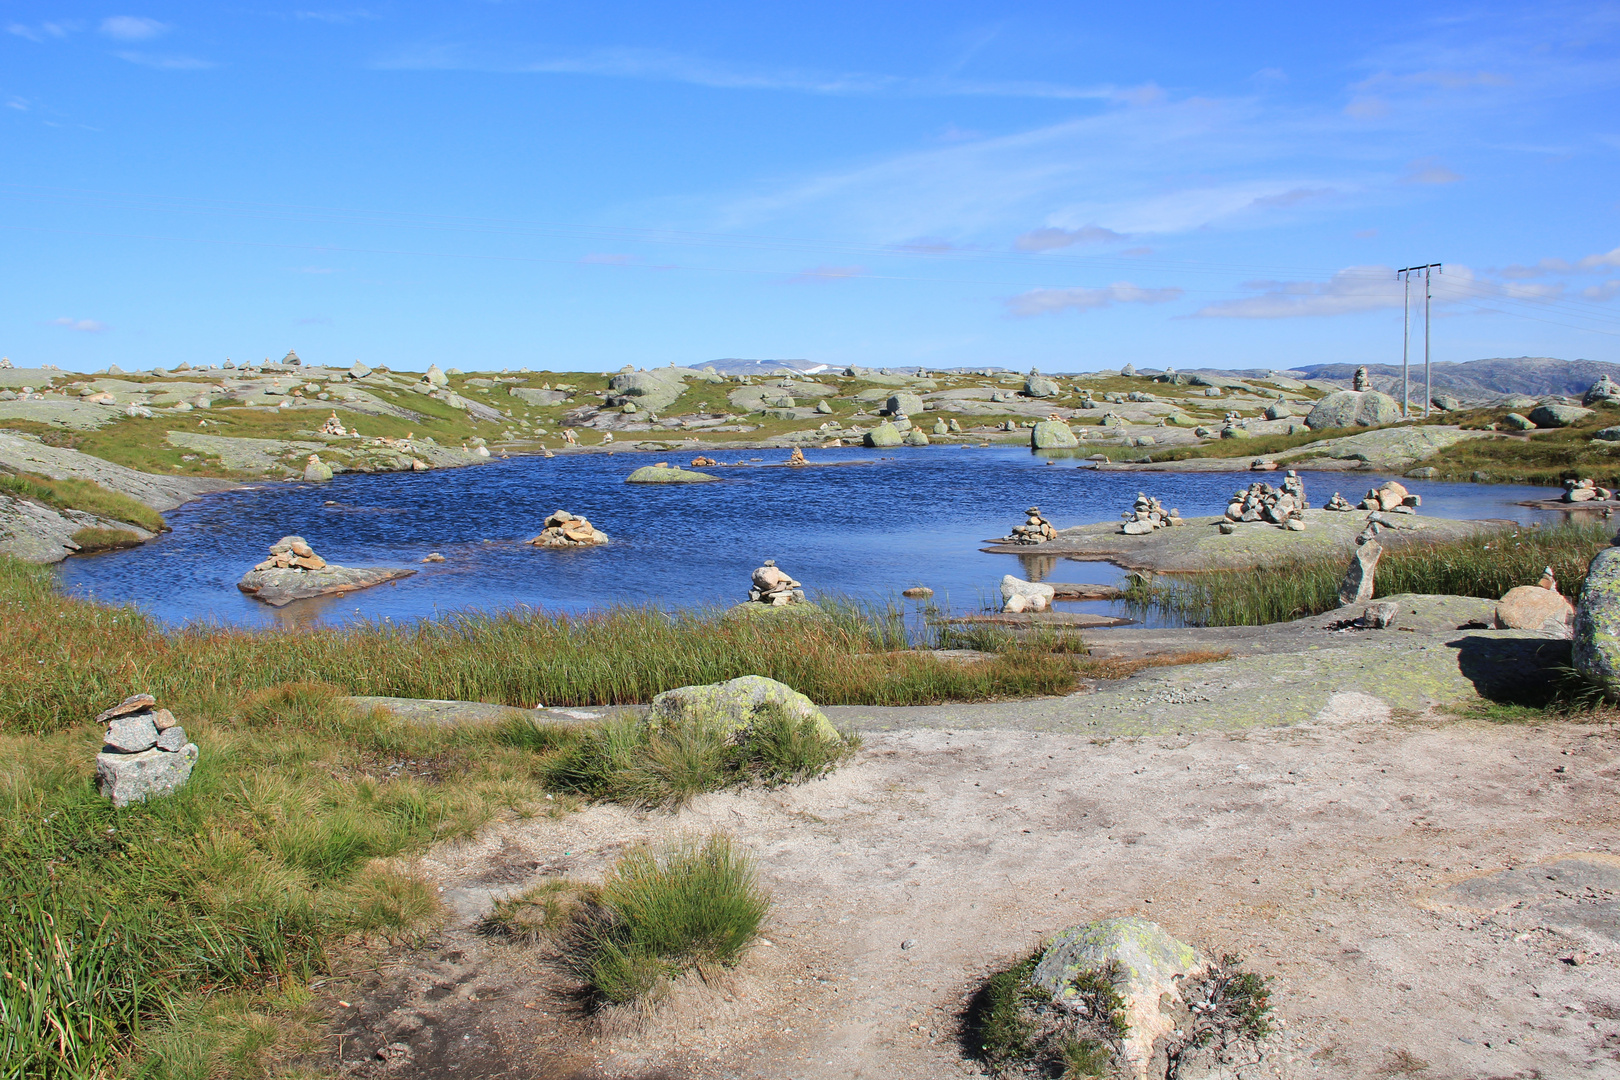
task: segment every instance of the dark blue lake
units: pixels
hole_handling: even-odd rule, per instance
[[[1122,575],[1113,565],[982,553],[983,540],[1004,535],[1036,503],[1057,527],[1117,519],[1143,489],[1190,517],[1220,513],[1231,491],[1270,474],[1098,472],[1071,458],[1050,463],[1022,449],[948,446],[900,451],[810,450],[810,460],[848,465],[802,468],[768,467],[786,460],[786,451],[735,451],[721,459],[752,467],[717,469],[724,483],[664,486],[626,485],[623,480],[635,467],[675,456],[631,453],[519,458],[450,471],[341,477],[329,484],[269,483],[205,498],[167,514],[173,531],[138,549],[66,560],[59,572],[68,591],[112,602],[132,602],[171,625],[199,620],[240,625],[339,623],[360,618],[410,620],[470,609],[490,610],[525,605],[546,610],[578,611],[624,603],[677,607],[731,604],[745,599],[751,570],[770,557],[810,591],[882,601],[913,585],[928,585],[942,607],[969,612],[998,597],[1002,574],[1066,581],[1116,583]],[[394,565],[418,568],[416,576],[350,595],[297,602],[278,611],[242,595],[234,584],[280,536],[300,533],[329,561],[343,565]],[[1514,503],[1548,496],[1547,489],[1401,481],[1423,497],[1427,516],[1533,519],[1547,516]],[[583,515],[614,539],[602,548],[557,552],[524,545],[556,508]],[[1353,500],[1388,477],[1372,474],[1305,473],[1308,496],[1319,506],[1337,489]],[[421,557],[435,550],[447,561],[423,566]],[[1077,610],[1107,610],[1096,603],[1064,605]]]

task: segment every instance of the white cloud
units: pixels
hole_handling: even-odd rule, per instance
[[[1245,288],[1258,291],[1259,295],[1209,304],[1195,313],[1195,317],[1272,319],[1278,318],[1340,315],[1402,306],[1404,289],[1396,279],[1393,267],[1361,266],[1338,271],[1328,282],[1293,282],[1259,281],[1246,283]]]
[[[1590,301],[1605,302],[1614,298],[1620,294],[1620,280],[1611,279],[1600,284],[1583,289],[1581,293],[1582,298]]]
[[[1080,244],[1110,243],[1129,239],[1125,235],[1110,229],[1094,225],[1087,225],[1078,229],[1068,230],[1051,227],[1038,229],[1018,236],[1014,246],[1020,251],[1041,251],[1058,249]]]
[[[1007,302],[1010,314],[1021,317],[1060,313],[1064,311],[1091,311],[1117,304],[1155,304],[1173,301],[1183,296],[1183,290],[1177,287],[1146,288],[1126,282],[1119,282],[1106,287],[1038,288],[1011,298]]]
[[[218,65],[211,61],[186,56],[168,55],[157,55],[133,51],[121,51],[114,54],[127,62],[160,70],[201,70],[214,68]]]
[[[170,28],[165,24],[154,19],[134,16],[113,16],[104,19],[99,28],[103,35],[126,41],[139,41],[154,38],[166,32]]]
[[[1512,279],[1522,279],[1548,274],[1599,273],[1620,268],[1620,246],[1609,251],[1591,254],[1572,261],[1560,258],[1543,258],[1532,266],[1518,264],[1510,265],[1501,271],[1501,277]]]
[[[1441,164],[1436,157],[1427,157],[1410,162],[1402,182],[1410,184],[1431,184],[1440,185],[1453,183],[1463,180],[1462,176]]]
[[[79,332],[90,333],[105,333],[109,328],[105,323],[91,319],[74,319],[66,317],[60,317],[50,321],[54,325]]]
[[[802,271],[786,279],[788,283],[803,283],[826,282],[850,279],[864,275],[867,271],[864,266],[830,266],[824,265]]]
[[[45,22],[33,27],[19,23],[7,24],[7,32],[38,43],[44,41],[46,37],[63,38],[81,28],[81,24],[74,20],[54,22]]]
[[[6,103],[6,107],[19,111],[28,111],[29,106],[25,99],[18,97],[10,97]]]

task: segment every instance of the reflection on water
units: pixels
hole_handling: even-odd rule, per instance
[[[1033,580],[1118,584],[1122,574],[1110,564],[1066,561],[1033,551],[1012,557],[982,553],[984,539],[1005,535],[1033,502],[1058,527],[1117,519],[1143,489],[1192,516],[1221,513],[1231,492],[1256,478],[1250,473],[1103,473],[1066,461],[1054,466],[1020,448],[934,447],[893,452],[853,448],[807,451],[812,462],[871,462],[860,468],[721,467],[724,483],[664,486],[624,485],[628,472],[670,453],[524,457],[459,470],[344,477],[325,485],[270,483],[208,497],[168,514],[173,531],[140,548],[66,561],[60,573],[68,590],[110,601],[131,601],[171,624],[200,620],[240,625],[301,627],[364,618],[406,621],[470,609],[494,610],[524,605],[550,611],[578,611],[623,603],[674,607],[732,604],[745,598],[751,570],[771,557],[812,592],[884,601],[914,584],[932,587],[939,607],[960,611],[999,601],[999,579],[1009,571]],[[271,608],[240,593],[234,584],[280,536],[299,533],[334,564],[415,566],[417,575],[360,592]],[[1546,514],[1512,505],[1515,500],[1547,496],[1547,490],[1401,481],[1422,496],[1427,516],[1537,518]],[[584,515],[614,539],[605,547],[558,552],[524,545],[557,508]],[[1318,506],[1337,489],[1353,499],[1386,476],[1307,473],[1307,493]],[[786,459],[786,451],[754,451],[766,467]],[[1105,602],[1073,604],[1076,610],[1107,610]],[[420,563],[433,550],[445,555],[444,563]]]

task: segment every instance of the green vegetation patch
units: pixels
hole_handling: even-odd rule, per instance
[[[1592,478],[1602,486],[1620,487],[1620,443],[1595,439],[1596,432],[1620,424],[1620,408],[1605,404],[1592,405],[1592,414],[1565,428],[1539,430],[1497,438],[1467,439],[1444,449],[1422,463],[1438,470],[1437,479],[1467,481],[1479,474],[1482,481],[1556,487],[1567,479]],[[1494,425],[1498,431],[1512,432],[1506,418],[1509,410],[1475,410],[1444,414],[1444,421],[1472,430],[1482,430]]]
[[[108,489],[91,481],[72,478],[56,479],[29,473],[0,473],[0,491],[59,509],[73,509],[116,521],[128,522],[153,533],[164,531],[168,526],[161,514],[132,497]]]
[[[138,535],[127,530],[91,528],[86,528],[75,531],[70,538],[79,548],[81,555],[104,551],[124,549],[139,546],[142,541]]]
[[[1611,543],[1611,528],[1600,523],[1576,522],[1543,528],[1526,527],[1483,533],[1452,541],[1385,551],[1376,568],[1376,596],[1419,594],[1459,595],[1496,599],[1517,585],[1534,584],[1551,565],[1564,595],[1577,596],[1592,558]],[[1175,577],[1133,578],[1124,599],[1136,608],[1173,616],[1195,626],[1263,625],[1301,618],[1334,609],[1348,561],[1340,556],[1241,570],[1225,570]]]

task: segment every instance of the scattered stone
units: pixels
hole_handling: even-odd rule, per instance
[[[445,556],[437,552],[432,552],[425,556],[421,561],[424,563],[441,563],[446,561]]]
[[[877,448],[888,448],[897,447],[902,444],[903,438],[897,428],[891,423],[887,421],[879,424],[864,435],[865,446]]]
[[[1123,514],[1122,533],[1129,535],[1146,535],[1158,529],[1184,525],[1177,508],[1166,509],[1158,499],[1139,491],[1132,510]]]
[[[1368,602],[1373,594],[1376,567],[1383,551],[1381,543],[1375,538],[1378,527],[1374,522],[1356,538],[1358,546],[1345,575],[1338,594],[1339,606],[1344,607]]]
[[[830,415],[835,411],[827,400],[824,398],[817,401],[815,408],[815,412],[824,415]]]
[[[554,548],[570,548],[602,545],[609,542],[609,536],[592,526],[587,519],[572,514],[564,510],[558,510],[544,520],[542,533],[526,542],[535,546]]]
[[[670,467],[666,464],[637,468],[626,478],[625,482],[635,484],[666,484],[697,483],[717,481],[721,478],[702,472],[682,469],[678,466]]]
[[[1572,636],[1575,613],[1574,605],[1559,593],[1554,582],[1551,588],[1540,584],[1513,587],[1501,597],[1494,613],[1494,625],[1500,629],[1542,630],[1554,633],[1561,637]],[[1545,580],[1551,580],[1550,569]]]
[[[1230,535],[1236,533],[1236,524],[1228,520],[1223,520],[1218,523],[1218,529],[1221,534],[1226,535]]]
[[[923,599],[931,597],[934,593],[932,589],[927,587],[919,586],[906,589],[901,592],[904,597],[915,599]]]
[[[1573,503],[1596,501],[1607,501],[1613,497],[1613,490],[1598,486],[1591,478],[1564,480],[1564,491],[1561,501]]]
[[[1031,445],[1033,449],[1072,448],[1079,446],[1079,439],[1068,425],[1060,420],[1045,420],[1036,423],[1031,430]]]
[[[920,415],[925,411],[925,405],[920,395],[909,392],[900,392],[888,397],[886,404],[886,411],[891,417],[902,416]]]
[[[199,754],[198,747],[187,740],[183,729],[168,710],[158,709],[152,694],[141,694],[133,696],[97,717],[109,725],[96,761],[98,790],[118,808],[171,793],[185,783]]]
[[[1111,972],[1115,991],[1122,1000],[1127,1031],[1122,1040],[1123,1056],[1136,1077],[1145,1079],[1156,1043],[1176,1030],[1175,1008],[1186,1006],[1181,989],[1181,981],[1207,972],[1208,965],[1194,949],[1169,935],[1157,923],[1134,916],[1102,920],[1063,931],[1046,947],[1031,976],[1031,982],[1059,1004],[1084,1005],[1078,985],[1085,976]]]
[[[762,566],[753,571],[749,596],[750,601],[776,606],[784,606],[796,603],[804,603],[806,598],[801,584],[776,567],[775,561],[767,558]]]
[[[1056,593],[1053,585],[1023,580],[1009,574],[1002,579],[1001,592],[1004,602],[1003,611],[1015,613],[1026,611],[1036,612],[1045,611],[1050,607]]]
[[[1399,605],[1388,601],[1370,605],[1364,609],[1363,614],[1355,620],[1355,626],[1364,629],[1387,629],[1394,624],[1399,614]]]
[[[1235,492],[1229,500],[1225,515],[1229,522],[1254,522],[1263,521],[1286,527],[1289,520],[1302,516],[1302,511],[1309,508],[1302,479],[1295,470],[1290,470],[1286,475],[1281,486],[1277,487],[1265,482],[1255,482],[1246,489]]]
[[[690,464],[692,468],[713,467],[719,464],[717,460],[709,457],[700,456],[691,460]]]
[[[1396,481],[1390,481],[1376,489],[1370,490],[1359,505],[1359,509],[1388,512],[1397,511],[1404,507],[1414,509],[1421,506],[1421,497],[1411,493]]]
[[[763,714],[775,708],[798,720],[811,722],[819,736],[830,743],[841,737],[826,715],[805,695],[780,682],[759,675],[750,675],[719,683],[687,686],[663,692],[653,698],[645,723],[654,729],[691,725],[720,730],[734,743],[745,743]]]
[[[1406,478],[1423,479],[1436,479],[1439,475],[1439,470],[1431,466],[1417,468],[1405,473]]]
[[[1592,410],[1576,406],[1551,403],[1546,403],[1536,407],[1529,415],[1529,419],[1534,426],[1541,429],[1547,429],[1567,427],[1592,414]]]
[[[448,376],[435,364],[431,364],[420,381],[436,388],[440,388],[448,385]]]

